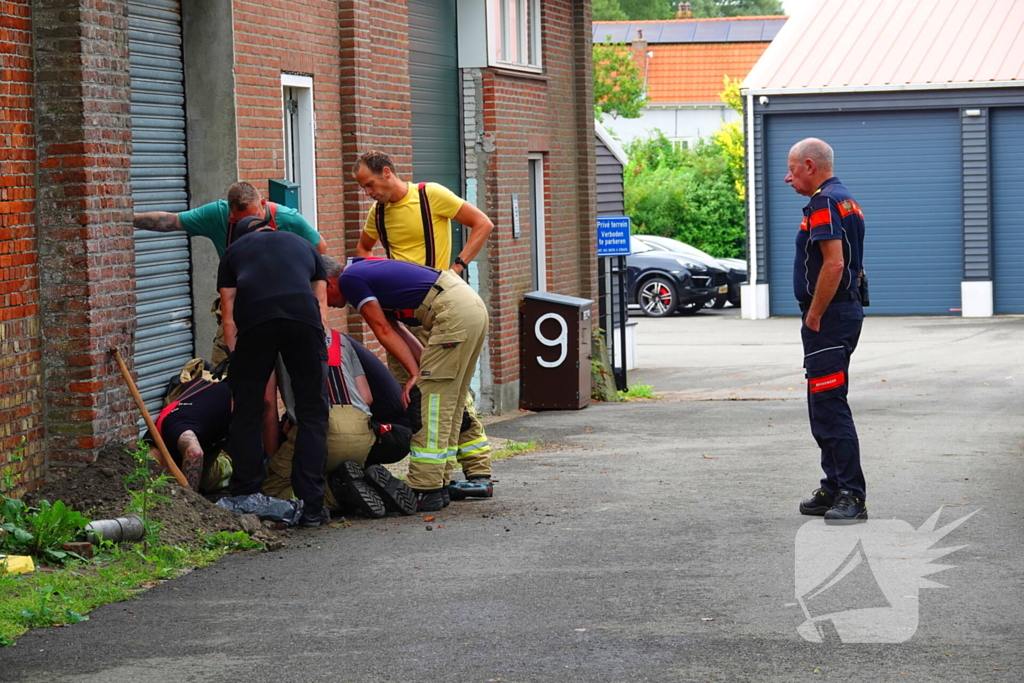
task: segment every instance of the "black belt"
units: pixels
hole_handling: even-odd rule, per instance
[[[861,299],[859,293],[855,291],[846,291],[842,292],[837,292],[835,296],[831,299],[830,305],[834,303],[842,303],[862,300]],[[810,306],[810,302],[799,302],[799,305],[801,312],[806,312]]]

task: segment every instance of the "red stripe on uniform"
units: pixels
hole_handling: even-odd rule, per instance
[[[845,371],[840,371],[830,375],[817,378],[813,378],[809,380],[809,389],[812,394],[837,388],[845,384]]]
[[[812,212],[810,218],[810,226],[812,229],[823,225],[831,225],[831,217],[829,208],[821,209]]]

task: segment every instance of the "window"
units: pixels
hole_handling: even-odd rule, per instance
[[[316,201],[315,126],[313,111],[313,81],[312,77],[289,74],[282,74],[284,153],[285,179],[299,184],[299,211],[313,227],[316,227]]]
[[[543,154],[530,154],[528,158],[529,168],[530,202],[530,215],[533,286],[535,291],[547,291],[547,257],[545,219],[545,198],[544,165]]]
[[[539,73],[541,69],[541,57],[540,0],[488,0],[488,52],[490,65]]]

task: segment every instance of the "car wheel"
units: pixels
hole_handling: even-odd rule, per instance
[[[653,317],[664,317],[672,314],[677,309],[677,297],[674,285],[666,279],[655,277],[643,283],[638,291],[638,304],[645,315]]]

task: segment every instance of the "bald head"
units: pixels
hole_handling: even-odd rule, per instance
[[[785,182],[789,183],[797,193],[810,197],[821,185],[824,181],[832,177],[834,154],[831,146],[822,140],[815,138],[806,138],[793,145],[788,156],[788,166],[789,172],[786,177]]]
[[[833,168],[834,158],[833,148],[824,141],[816,138],[807,138],[795,144],[790,151],[790,157],[795,157],[801,161],[809,159],[815,163],[820,169],[829,171],[830,176]]]

